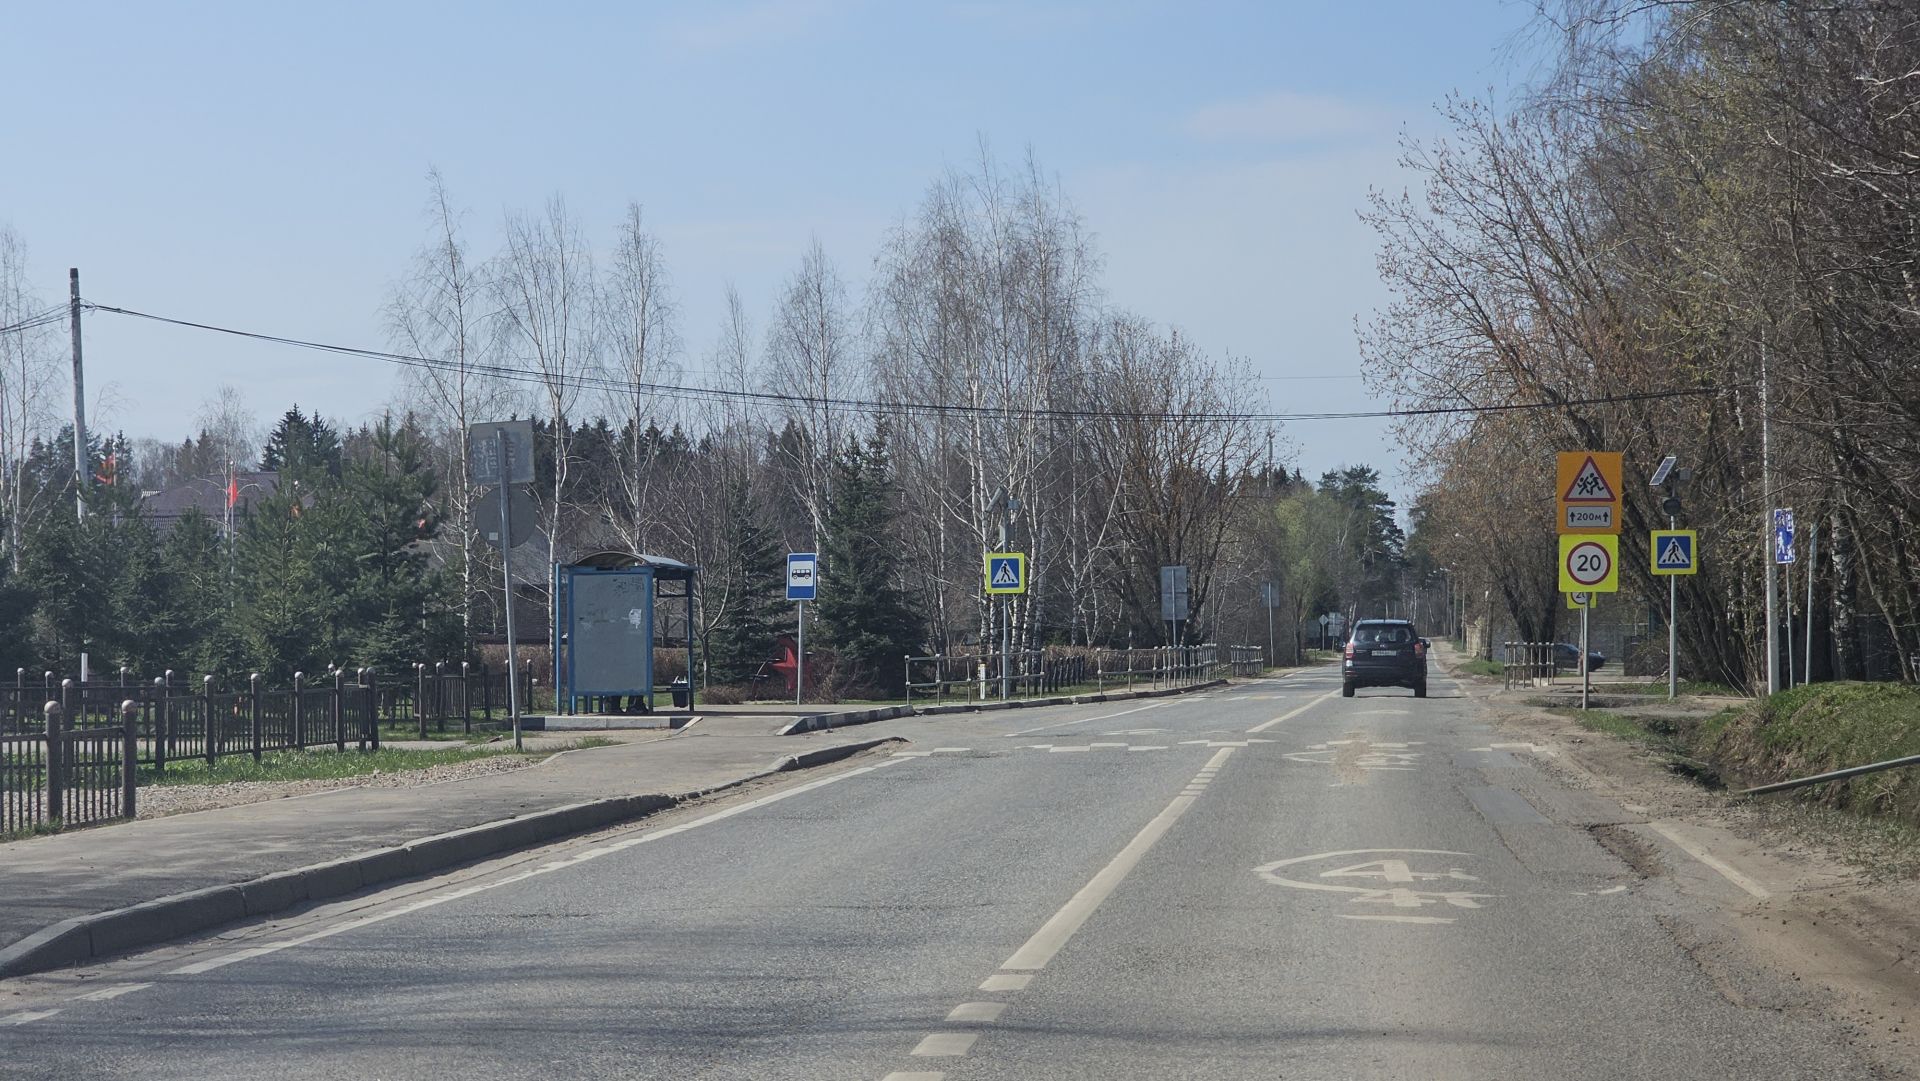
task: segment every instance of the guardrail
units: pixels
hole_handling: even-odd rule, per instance
[[[1157,689],[1192,685],[1229,675],[1255,676],[1265,667],[1261,647],[1205,644],[1124,649],[1053,648],[1012,653],[944,654],[905,657],[905,699],[910,708],[918,698],[940,705],[949,701],[971,703],[1072,693],[1104,693],[1110,690]],[[1001,666],[1003,656],[1007,663],[1004,681]]]

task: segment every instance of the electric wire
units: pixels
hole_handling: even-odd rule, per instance
[[[0,326],[0,333],[11,333],[20,332],[63,320],[69,316],[69,304],[62,303],[8,325]]]
[[[592,371],[557,374],[499,364],[457,363],[414,355],[313,341],[216,325],[83,301],[84,310],[130,317],[236,337],[434,371],[466,373],[533,385],[557,384],[575,389],[613,391],[697,402],[748,401],[771,405],[823,407],[876,416],[930,415],[1003,417],[1010,411],[1005,407],[959,403],[861,399],[664,384],[632,380]],[[1018,415],[1070,420],[1118,420],[1261,424],[1368,419],[1394,419],[1450,415],[1483,414],[1712,396],[1728,392],[1724,385],[1562,399],[1548,402],[1516,402],[1355,411],[1282,413],[1126,411],[1038,407],[1017,409]]]

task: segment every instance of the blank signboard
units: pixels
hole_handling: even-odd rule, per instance
[[[596,572],[575,569],[568,577],[570,693],[576,696],[652,693],[653,575],[650,569],[637,568]]]

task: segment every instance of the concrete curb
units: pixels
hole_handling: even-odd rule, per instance
[[[886,720],[908,715],[913,711],[904,706],[893,706],[845,713],[821,714],[799,718],[778,730],[777,735],[794,735]]]
[[[777,759],[768,770],[730,783],[677,796],[658,794],[619,796],[573,804],[421,838],[405,844],[270,874],[239,883],[203,888],[103,912],[61,920],[0,950],[0,980],[127,952],[231,923],[341,896],[651,816],[679,804],[783,772],[827,764],[899,739],[891,737],[848,745],[822,748]]]

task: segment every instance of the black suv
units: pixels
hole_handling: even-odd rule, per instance
[[[1414,625],[1406,620],[1362,620],[1355,624],[1345,648],[1343,667],[1343,696],[1352,697],[1358,688],[1374,686],[1395,686],[1411,688],[1415,697],[1424,698],[1427,694],[1427,642],[1418,635]]]

